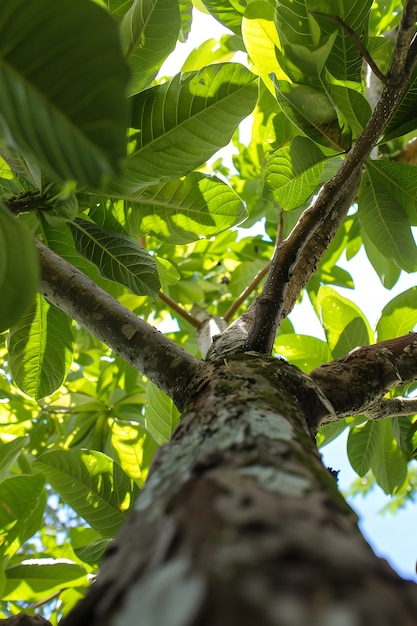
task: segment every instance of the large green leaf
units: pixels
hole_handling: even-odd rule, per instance
[[[172,432],[179,420],[179,413],[171,399],[159,390],[154,384],[149,382],[147,386],[147,402],[144,415],[145,422],[145,427],[153,437],[157,443],[162,444],[166,443],[170,440]]]
[[[347,451],[349,460],[353,468],[359,476],[363,477],[369,470],[378,447],[379,441],[379,437],[378,422],[371,420],[360,426],[351,428],[349,432],[347,443]]]
[[[267,166],[265,172],[265,182],[271,190],[275,201],[286,210],[290,210],[300,206],[308,199],[318,186],[323,167],[325,156],[313,141],[305,137],[298,136],[294,138],[291,144],[267,155]]]
[[[125,152],[126,106],[125,94],[128,80],[128,69],[121,53],[117,27],[109,15],[95,4],[84,0],[61,0],[57,3],[46,0],[15,0],[11,2],[1,0],[0,41],[0,121],[8,144],[25,155],[36,160],[54,177],[61,180],[74,179],[97,186],[105,176],[112,175],[119,170],[119,163]]]
[[[6,570],[7,579],[3,596],[3,600],[11,600],[23,602],[32,602],[43,600],[48,596],[67,588],[84,586],[87,582],[87,574],[85,569],[79,564],[59,561],[53,562],[49,559],[39,559],[38,562],[28,562],[10,566]]]
[[[139,424],[120,420],[116,420],[112,423],[111,430],[111,442],[113,449],[116,453],[118,462],[129,477],[133,478],[137,484],[141,486],[145,481],[149,467],[150,462],[158,446],[152,436],[145,431]],[[135,405],[132,398],[128,396],[114,405],[114,415],[122,415],[128,413],[129,409],[131,413],[129,417],[138,421],[138,414],[141,408],[138,404]]]
[[[329,91],[336,105],[338,113],[339,120],[344,122],[348,125],[352,132],[352,137],[355,138],[362,132],[369,119],[372,112],[370,105],[364,96],[360,92],[342,85],[334,85],[330,84]]]
[[[393,426],[391,420],[386,419],[378,422],[377,425],[379,433],[379,444],[376,452],[373,458],[371,468],[377,482],[386,494],[393,494],[402,486],[407,476],[407,462],[404,454],[399,447],[394,436]]]
[[[242,201],[232,188],[215,177],[207,177],[196,171],[181,179],[148,187],[138,192],[134,196],[135,204],[127,205],[126,214],[127,225],[131,233],[153,234],[168,242],[177,244],[195,241],[203,237],[209,237],[240,223],[248,216]]]
[[[142,246],[126,236],[121,234],[107,231],[93,223],[77,218],[71,225],[75,243],[78,252],[94,263],[99,269],[102,275],[129,288],[134,293],[138,295],[148,295],[155,298],[160,288],[160,284],[155,260]]]
[[[392,259],[403,270],[410,272],[417,271],[417,249],[412,235],[408,218],[403,208],[395,197],[395,186],[387,186],[387,178],[381,176],[377,168],[370,164],[367,168],[361,183],[358,196],[358,215],[363,229],[370,240],[387,258]]]
[[[400,205],[407,216],[411,225],[417,225],[417,168],[413,165],[392,161],[382,160],[370,161],[367,166],[367,170],[372,180],[383,186],[385,195],[387,198],[391,199],[393,203]]]
[[[19,475],[7,479],[0,483],[0,551],[2,555],[7,554],[11,557],[24,543],[28,539],[39,530],[46,502],[46,494],[43,477],[39,475]]]
[[[350,146],[351,140],[350,131],[341,128],[338,121],[336,108],[329,95],[308,85],[294,84],[284,80],[275,80],[276,98],[283,111],[292,122],[296,126],[305,134],[316,142],[339,152],[344,151]]]
[[[128,150],[129,156],[122,179],[113,180],[110,193],[124,197],[133,195],[143,187],[181,177],[202,164],[220,148],[227,145],[240,121],[250,114],[256,102],[258,90],[256,77],[243,66],[235,63],[210,65],[198,71],[176,75],[168,82],[146,90],[131,98],[131,131]]]
[[[374,0],[301,0],[301,4],[305,4],[309,15],[309,21],[316,20],[316,25],[311,25],[312,30],[315,28],[322,38],[330,37],[337,30],[337,35],[327,61],[326,66],[333,76],[338,80],[347,80],[360,82],[362,67],[362,56],[358,50],[352,37],[341,25],[336,23],[331,17],[335,16],[340,17],[353,30],[365,47],[367,40],[370,10]],[[319,15],[315,12],[326,14],[330,17]],[[296,0],[295,4],[300,3]]]
[[[74,509],[90,526],[104,537],[113,537],[116,531],[125,519],[127,511],[131,508],[137,489],[132,480],[128,478],[120,466],[111,459],[100,452],[83,450],[61,450],[47,452],[40,456],[34,463],[34,468],[43,474],[47,480],[66,503]]]
[[[368,322],[358,306],[348,299],[342,296],[330,287],[326,286],[322,286],[318,292],[317,301],[322,321],[329,347],[332,352],[334,358],[339,358],[358,346],[367,345],[374,342],[373,333]]]
[[[323,341],[317,338],[305,335],[291,333],[279,335],[276,340],[274,346],[274,352],[283,356],[306,373],[311,371],[320,365],[331,360],[331,353],[327,344]]]
[[[388,304],[384,306],[380,319],[378,321],[376,329],[378,342],[398,337],[412,331],[417,323],[417,287],[413,287],[393,298]]]
[[[362,239],[368,260],[369,260],[384,287],[390,289],[395,285],[399,278],[401,273],[401,270],[395,262],[383,254],[383,253],[371,240],[366,234],[365,232],[362,232]]]
[[[17,459],[21,453],[24,446],[28,444],[30,436],[26,435],[22,437],[18,437],[7,443],[0,442],[0,482],[6,478]]]
[[[10,368],[15,382],[26,394],[35,399],[39,399],[49,395],[59,388],[65,379],[72,361],[72,352],[73,338],[70,319],[38,294],[33,305],[30,310],[10,332],[9,341]]]
[[[157,74],[160,67],[167,56],[175,47],[181,24],[178,0],[134,0],[130,8],[122,18],[121,27],[121,36],[123,50],[127,57],[132,71],[131,91],[138,91],[149,85]]]
[[[0,202],[0,333],[8,329],[11,325],[16,323],[27,310],[33,301],[38,288],[39,276],[39,264],[38,255],[30,233],[24,226],[4,205]]]

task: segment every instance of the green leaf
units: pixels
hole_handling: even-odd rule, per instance
[[[142,246],[125,235],[107,231],[93,223],[81,219],[77,219],[70,224],[77,251],[95,264],[104,277],[124,285],[133,293],[140,295],[156,296],[160,288],[160,284],[158,276],[156,262]]]
[[[30,310],[10,332],[9,341],[10,369],[15,382],[26,394],[35,399],[39,399],[51,394],[63,384],[72,361],[72,349],[73,339],[71,321],[65,314],[50,304],[38,294],[33,305]]]
[[[278,63],[275,51],[279,44],[279,39],[276,27],[274,21],[274,7],[270,2],[263,0],[258,0],[249,3],[245,10],[242,22],[242,36],[250,59],[255,68],[254,71],[263,77],[268,77],[272,72],[283,78],[283,73]]]
[[[180,29],[181,24],[178,0],[135,0],[122,18],[120,29],[123,51],[127,57],[132,71],[131,91],[139,91],[150,84],[157,74],[164,60],[174,50]]]
[[[408,460],[416,453],[416,448],[417,422],[410,421],[415,418],[407,416],[392,417],[392,423],[394,436],[399,447]]]
[[[225,34],[218,39],[212,38],[205,41],[191,52],[182,66],[181,71],[184,72],[196,71],[202,69],[204,66],[215,63],[231,61],[238,50],[242,50],[242,40],[235,35]]]
[[[345,151],[350,146],[351,140],[350,132],[347,132],[340,128],[337,118],[337,112],[330,98],[327,94],[307,85],[293,84],[283,80],[276,80],[275,84],[277,100],[283,111],[296,127],[315,142],[339,152]]]
[[[7,479],[0,483],[0,550],[2,555],[7,554],[11,556],[31,537],[38,531],[42,523],[42,519],[46,503],[46,494],[43,477],[39,475],[19,475]]]
[[[227,145],[240,121],[250,114],[256,102],[258,89],[256,77],[243,66],[235,63],[211,65],[199,71],[176,75],[168,82],[146,90],[131,98],[131,132],[129,142],[129,156],[123,177],[112,182],[111,194],[121,197],[130,197],[143,187],[181,177],[201,165],[220,148]]]
[[[350,128],[352,132],[352,137],[355,138],[362,132],[367,123],[372,112],[371,108],[367,100],[360,92],[342,85],[336,85],[330,84],[329,91],[336,105],[340,122],[347,124]]]
[[[367,256],[385,289],[391,289],[396,283],[400,277],[401,271],[397,264],[393,261],[385,256],[370,239],[365,232],[362,232],[362,239]]]
[[[393,161],[383,160],[375,160],[369,162],[367,167],[372,179],[384,187],[385,195],[389,198],[396,204],[400,205],[406,214],[411,225],[417,225],[417,173],[415,165],[410,165]]]
[[[17,438],[7,443],[0,442],[0,482],[4,480],[9,474],[10,470],[13,466],[21,453],[23,447],[27,445],[29,441],[29,436],[25,434],[25,436]]]
[[[348,299],[343,297],[330,287],[326,286],[322,286],[319,290],[317,298],[317,304],[319,308],[322,322],[325,331],[328,344],[334,358],[339,358],[358,346],[371,344],[374,341],[372,329],[359,307]]]
[[[39,277],[39,261],[37,252],[30,233],[24,226],[1,202],[0,204],[0,332],[6,330],[18,321],[31,305],[38,289]]]
[[[381,177],[377,169],[371,165],[367,165],[365,173],[361,183],[358,195],[358,214],[363,230],[372,242],[387,258],[391,259],[402,269],[408,272],[417,271],[417,249],[410,228],[409,220],[402,207],[386,188],[386,180]]]
[[[101,452],[84,450],[60,450],[43,453],[34,463],[33,467],[44,475],[46,479],[65,502],[75,510],[90,526],[104,537],[113,537],[116,531],[125,519],[127,512],[132,506],[138,489],[117,463]]]
[[[145,421],[145,427],[155,440],[159,444],[167,443],[170,439],[174,428],[179,420],[179,413],[171,399],[162,392],[152,383],[148,382],[146,394],[147,396],[147,403],[145,407],[144,417]]]
[[[111,17],[94,3],[83,0],[61,0],[57,3],[46,0],[16,0],[11,3],[6,0],[1,0],[0,47],[0,89],[2,96],[0,108],[3,131],[9,145],[30,159],[34,159],[55,178],[61,180],[74,179],[97,186],[105,176],[113,175],[119,171],[119,164],[125,153],[126,105],[125,94],[128,78],[127,66],[121,53],[117,28]]]
[[[335,422],[322,426],[317,434],[316,438],[318,448],[323,447],[333,441],[346,429],[347,425],[346,420],[341,419]]]
[[[389,123],[383,135],[383,140],[387,142],[407,134],[408,133],[415,130],[417,122],[417,70],[414,70],[413,77],[406,95],[396,110]]]
[[[111,430],[111,443],[114,450],[117,454],[119,464],[129,477],[134,479],[138,485],[142,485],[146,478],[150,462],[157,448],[157,445],[152,437],[139,425],[126,421],[116,420],[112,423]],[[133,405],[132,398],[127,397],[115,405],[114,410],[114,414],[122,414],[129,404],[134,409],[132,414],[136,413],[136,420],[141,407],[137,404]]]
[[[22,563],[8,567],[6,570],[7,579],[5,589],[2,596],[4,600],[13,600],[23,602],[33,602],[44,599],[46,595],[50,595],[64,588],[81,586],[87,583],[86,571],[82,566],[74,563],[62,562],[50,562],[50,559],[37,559],[35,563]]]
[[[242,222],[247,216],[247,212],[242,201],[233,189],[215,177],[208,177],[198,172],[193,172],[182,179],[148,187],[134,194],[135,203],[131,205],[126,214],[127,224],[131,234],[152,234],[167,242],[176,244],[193,242],[203,237],[210,237]]]
[[[291,144],[267,155],[267,164],[265,172],[265,182],[271,190],[275,201],[287,211],[301,206],[317,188],[323,168],[323,162],[326,157],[313,141],[305,137],[298,136],[293,139]]]
[[[417,323],[417,287],[412,287],[394,298],[384,306],[380,319],[378,321],[376,329],[378,342],[398,337],[412,331]]]
[[[386,419],[378,422],[379,438],[379,445],[376,453],[373,458],[371,468],[377,482],[386,494],[394,494],[402,485],[406,479],[407,475],[407,462],[405,456],[398,446],[394,436],[393,427],[391,420]]]
[[[296,0],[296,3],[305,4],[310,13],[309,18],[316,20],[316,27],[320,33],[321,38],[325,39],[337,31],[337,36],[326,64],[327,68],[336,79],[341,80],[360,82],[362,67],[362,56],[358,50],[350,34],[340,25],[330,18],[325,16],[316,14],[315,11],[332,16],[339,16],[356,34],[366,47],[370,12],[374,0]]]
[[[379,423],[371,420],[358,427],[354,427],[350,429],[347,442],[347,454],[352,467],[359,476],[364,476],[370,469],[379,444]]]
[[[287,334],[278,335],[274,345],[274,352],[283,356],[303,371],[308,373],[323,363],[330,361],[332,357],[327,344],[323,341],[317,338],[310,336],[291,333]]]

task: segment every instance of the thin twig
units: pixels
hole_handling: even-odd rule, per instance
[[[386,75],[381,71],[373,59],[366,47],[364,46],[354,30],[339,16],[317,11],[310,11],[311,14],[325,17],[337,23],[348,33],[357,49],[369,66],[373,72],[381,82],[385,83],[387,79]]]
[[[236,311],[256,288],[265,275],[268,273],[271,263],[272,262],[268,262],[256,275],[251,282],[229,308],[223,317],[225,321],[229,322],[233,315]]]
[[[158,296],[159,298],[181,317],[184,319],[194,327],[198,329],[201,325],[201,321],[197,319],[190,313],[180,305],[178,304],[172,299],[161,291],[159,291]]]

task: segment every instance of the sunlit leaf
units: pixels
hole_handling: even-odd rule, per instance
[[[50,304],[41,296],[37,294],[35,302],[30,310],[10,332],[9,344],[10,364],[11,371],[15,382],[26,394],[36,399],[42,398],[54,392],[64,381],[72,360],[72,349],[73,337],[71,327],[71,320],[62,312]]]
[[[376,481],[386,494],[393,494],[400,488],[406,479],[407,473],[407,462],[405,457],[398,445],[394,436],[392,422],[386,419],[378,422],[377,424],[379,431],[379,445],[378,452],[374,457],[372,463],[372,468]]]
[[[29,232],[24,225],[0,202],[0,332],[6,330],[12,325],[16,323],[29,308],[33,301],[38,287],[39,277],[39,266],[38,255]]]
[[[371,466],[379,444],[379,423],[371,420],[361,426],[351,428],[349,434],[347,442],[347,449],[348,457],[353,469],[362,477],[368,472]]]
[[[417,323],[417,287],[413,287],[398,295],[385,305],[382,311],[381,317],[378,321],[376,329],[378,341],[382,341],[400,336],[412,331]]]
[[[83,450],[61,450],[47,452],[41,455],[34,464],[34,468],[43,474],[47,480],[66,503],[74,509],[90,526],[104,537],[113,537],[116,531],[125,519],[127,511],[131,508],[137,489],[118,464],[108,457],[100,452]]]
[[[127,225],[131,233],[152,234],[168,242],[177,244],[195,241],[203,237],[209,237],[240,223],[248,216],[242,201],[233,189],[215,177],[207,177],[195,171],[182,179],[148,187],[138,192],[133,196],[134,204],[127,205],[126,215]]]
[[[283,356],[303,371],[308,373],[320,365],[331,360],[331,354],[327,344],[323,341],[317,338],[305,335],[295,334],[287,334],[279,335],[276,340],[274,346],[274,351]]]
[[[243,66],[235,63],[209,65],[199,71],[176,75],[168,82],[146,90],[131,98],[131,129],[128,160],[122,178],[112,182],[111,189],[114,195],[121,197],[131,197],[143,187],[181,177],[202,164],[218,150],[229,142],[239,122],[251,112],[255,104],[258,90],[256,77]]]
[[[155,297],[160,288],[160,284],[155,261],[143,247],[125,235],[109,232],[93,223],[81,219],[77,219],[70,225],[78,252],[94,263],[102,275],[109,279],[124,285],[137,295],[147,295]]]
[[[34,559],[15,565],[8,567],[6,571],[7,580],[3,596],[4,600],[16,600],[28,602],[34,602],[40,600],[53,593],[67,587],[79,586],[87,582],[86,572],[84,568],[76,563],[61,562],[46,558],[44,559]]]
[[[363,229],[368,237],[383,254],[394,261],[400,268],[410,272],[417,270],[417,248],[414,241],[407,216],[401,204],[391,194],[387,193],[386,180],[381,178],[377,169],[372,166],[368,166],[360,187],[358,198],[358,215]]]
[[[356,347],[373,343],[373,332],[368,322],[358,306],[348,299],[343,297],[330,287],[324,286],[320,288],[317,298],[317,302],[321,313],[321,318],[329,346],[334,358],[339,358]]]
[[[156,442],[160,444],[168,442],[175,426],[179,420],[179,413],[172,401],[153,384],[149,382],[147,386],[147,398],[148,402],[145,408],[144,416],[145,420],[145,426],[149,433],[152,435]]]
[[[123,51],[128,59],[132,71],[131,90],[138,91],[149,85],[157,74],[160,67],[167,56],[175,47],[181,24],[178,0],[134,0],[129,9],[122,18],[120,30]]]
[[[116,25],[109,15],[92,2],[81,0],[62,0],[58,3],[47,0],[37,0],[28,4],[25,0],[15,0],[11,3],[3,0],[0,5],[2,17],[0,27],[0,56],[1,124],[8,144],[30,158],[34,158],[53,176],[61,180],[76,179],[80,182],[98,185],[104,177],[117,172],[125,150],[126,106],[124,95],[128,78],[128,70],[121,53]]]
[[[44,486],[44,478],[39,475],[20,475],[8,478],[0,483],[0,553],[11,556],[31,537],[38,531],[42,523],[42,519],[46,503],[46,492]]]
[[[8,475],[10,470],[13,466],[16,460],[21,453],[24,446],[28,444],[29,440],[29,436],[25,436],[23,437],[19,437],[7,443],[0,442],[0,482],[4,480]]]
[[[310,196],[318,186],[323,167],[325,156],[314,142],[305,137],[295,137],[291,144],[267,155],[267,166],[265,172],[265,182],[271,190],[274,198],[283,209],[289,210],[302,205]]]

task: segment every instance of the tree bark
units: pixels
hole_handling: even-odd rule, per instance
[[[254,626],[413,626],[417,620],[417,587],[399,578],[384,560],[376,558],[358,530],[355,516],[338,491],[334,476],[322,463],[315,444],[315,427],[328,412],[328,401],[310,377],[282,360],[266,356],[240,354],[209,364],[194,377],[185,394],[188,399],[183,418],[170,443],[160,449],[134,510],[104,559],[100,574],[86,598],[64,619],[61,626],[131,626]]]

